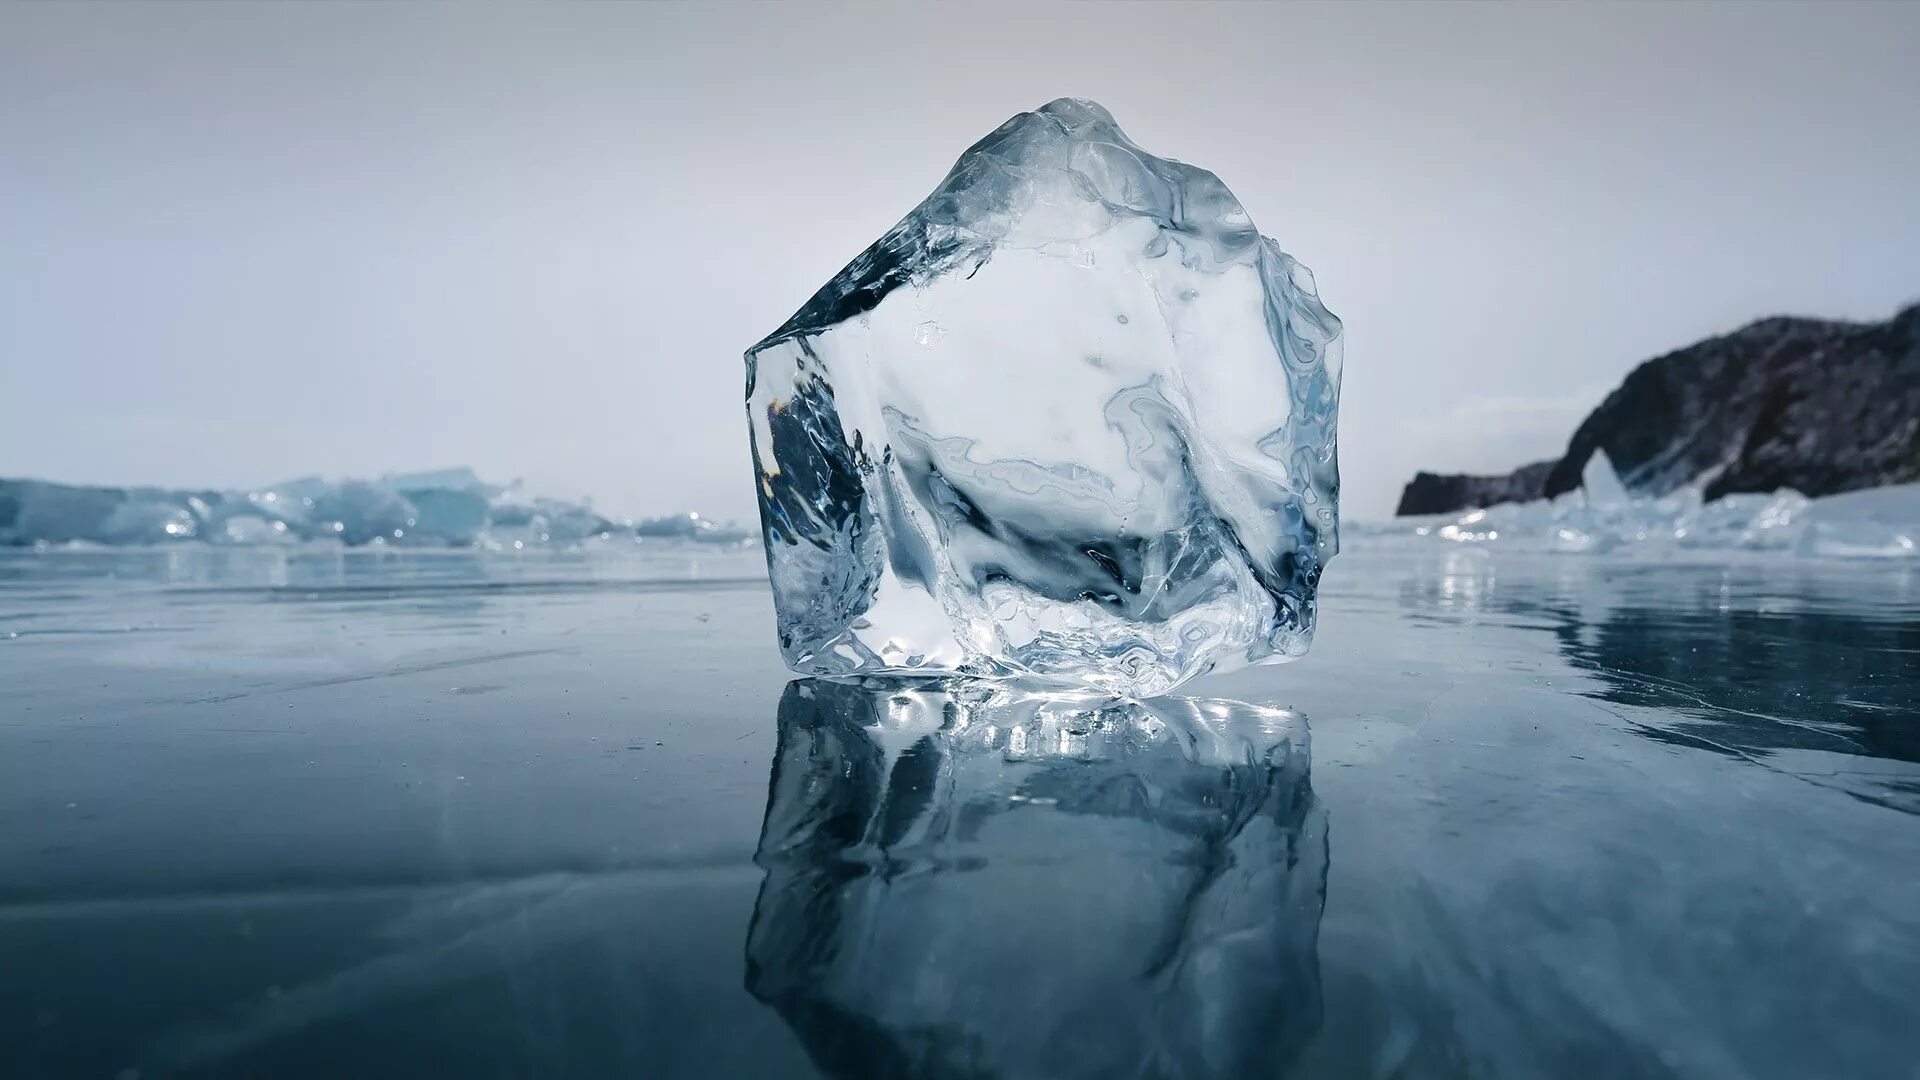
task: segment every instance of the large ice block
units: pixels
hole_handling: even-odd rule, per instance
[[[747,990],[780,1012],[825,1072],[839,1077],[1232,1077],[1279,1075],[1322,1022],[1317,945],[1329,864],[1326,818],[1311,790],[1307,722],[1296,713],[1226,701],[1124,701],[1090,691],[1042,693],[968,680],[796,680],[780,702],[778,748],[756,861],[766,870],[747,939]]]
[[[1289,659],[1305,653],[1314,627],[1317,579],[1337,545],[1336,419],[1341,325],[1318,300],[1310,273],[1257,231],[1243,208],[1213,173],[1141,151],[1098,104],[1066,98],[1013,118],[968,150],[928,199],[832,279],[798,313],[746,353],[749,425],[782,650],[799,672],[945,671],[1072,678],[1129,694],[1158,694],[1208,670]]]

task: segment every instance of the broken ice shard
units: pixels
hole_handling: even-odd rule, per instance
[[[1326,815],[1311,790],[1307,723],[1298,713],[1225,701],[1174,699],[1139,704],[1086,690],[1047,693],[966,680],[796,680],[779,704],[778,745],[756,862],[766,871],[747,938],[747,990],[782,1014],[822,1069],[839,1077],[1229,1077],[1278,1075],[1320,1026],[1322,1002],[1316,951],[1329,863]]]
[[[968,150],[928,199],[833,278],[798,313],[746,353],[749,421],[781,645],[789,665],[802,672],[945,671],[1068,678],[1135,695],[1159,694],[1205,671],[1296,658],[1309,647],[1321,568],[1337,548],[1335,431],[1341,326],[1319,301],[1309,272],[1256,230],[1245,210],[1213,173],[1143,152],[1096,103],[1063,99],[1015,117]]]

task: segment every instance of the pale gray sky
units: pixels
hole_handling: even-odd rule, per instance
[[[1308,263],[1349,332],[1340,442],[1349,514],[1383,516],[1415,468],[1495,470],[1558,452],[1576,420],[1638,360],[1772,312],[1882,318],[1920,289],[1920,4],[1155,6],[206,5],[101,4],[0,6],[0,473],[81,482],[240,486],[306,473],[363,475],[460,463],[626,513],[691,507],[744,518],[752,513],[739,354],[929,191],[962,149],[1013,113],[1064,94],[1099,99],[1147,149],[1216,170],[1282,247]]]

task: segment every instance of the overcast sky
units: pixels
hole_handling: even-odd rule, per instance
[[[80,482],[242,486],[311,473],[360,476],[462,463],[623,514],[694,508],[742,518],[753,513],[739,354],[929,191],[962,149],[1013,113],[1062,95],[1097,98],[1146,149],[1214,169],[1281,246],[1307,263],[1348,332],[1340,444],[1349,514],[1384,516],[1415,469],[1495,470],[1558,453],[1576,421],[1637,361],[1773,312],[1880,319],[1920,293],[1920,5],[1160,6],[449,6],[157,4],[0,6],[0,474]]]

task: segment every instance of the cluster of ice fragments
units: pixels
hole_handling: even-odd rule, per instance
[[[79,487],[38,481],[0,479],[0,546],[93,544],[136,545],[195,540],[234,545],[328,542],[349,545],[455,546],[507,550],[574,545],[594,541],[655,538],[738,544],[752,535],[691,513],[643,520],[610,520],[581,503],[526,496],[515,486],[489,485],[465,467],[363,481],[308,478],[242,491],[181,491],[152,488]]]
[[[1310,273],[1257,230],[1244,208],[1213,173],[1142,151],[1096,103],[1063,99],[1013,118],[966,151],[936,190],[746,355],[750,428],[782,652],[803,673],[934,672],[1073,678],[1134,695],[1156,695],[1207,671],[1291,659],[1306,652],[1315,624],[1317,580],[1338,545],[1335,442],[1341,325],[1320,302]]]
[[[1551,500],[1499,505],[1462,514],[1398,519],[1390,525],[1361,529],[1364,544],[1405,540],[1560,553],[1610,553],[1715,550],[1786,551],[1809,556],[1859,558],[1920,558],[1920,484],[1893,485],[1812,499],[1788,489],[1766,494],[1734,494],[1706,503],[1697,488],[1686,488],[1662,498],[1634,498],[1625,490],[1604,453],[1596,452],[1583,472],[1582,487]]]

